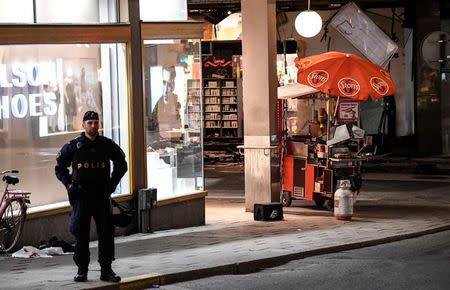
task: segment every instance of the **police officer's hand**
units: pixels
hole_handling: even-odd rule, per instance
[[[67,191],[69,199],[70,204],[73,205],[75,199],[76,199],[78,192],[78,188],[75,184],[71,183],[67,188]]]

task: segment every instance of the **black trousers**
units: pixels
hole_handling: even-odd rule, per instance
[[[111,266],[111,264],[114,259],[114,226],[112,222],[112,213],[111,204],[109,198],[102,198],[104,199],[75,200],[73,206],[70,221],[70,231],[76,238],[75,252],[73,258],[77,266],[81,269],[87,271],[90,260],[89,241],[90,243],[90,231],[91,217],[95,221],[98,238],[98,261],[100,264],[102,269],[106,269]]]

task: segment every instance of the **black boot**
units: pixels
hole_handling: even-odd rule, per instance
[[[79,267],[77,274],[74,277],[74,281],[77,282],[86,282],[87,280],[87,273],[88,271],[84,269],[80,269]]]
[[[101,272],[100,280],[110,282],[119,282],[121,279],[121,277],[115,274],[111,268],[110,266],[108,267],[102,267]]]

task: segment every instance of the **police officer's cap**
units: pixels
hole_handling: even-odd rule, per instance
[[[99,120],[99,116],[97,112],[93,111],[88,111],[84,114],[83,118],[83,122],[89,120]]]

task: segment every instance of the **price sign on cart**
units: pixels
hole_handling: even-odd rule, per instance
[[[341,101],[339,104],[338,116],[338,121],[347,122],[358,122],[359,120],[359,113],[360,109],[359,106],[359,102],[353,101]]]

